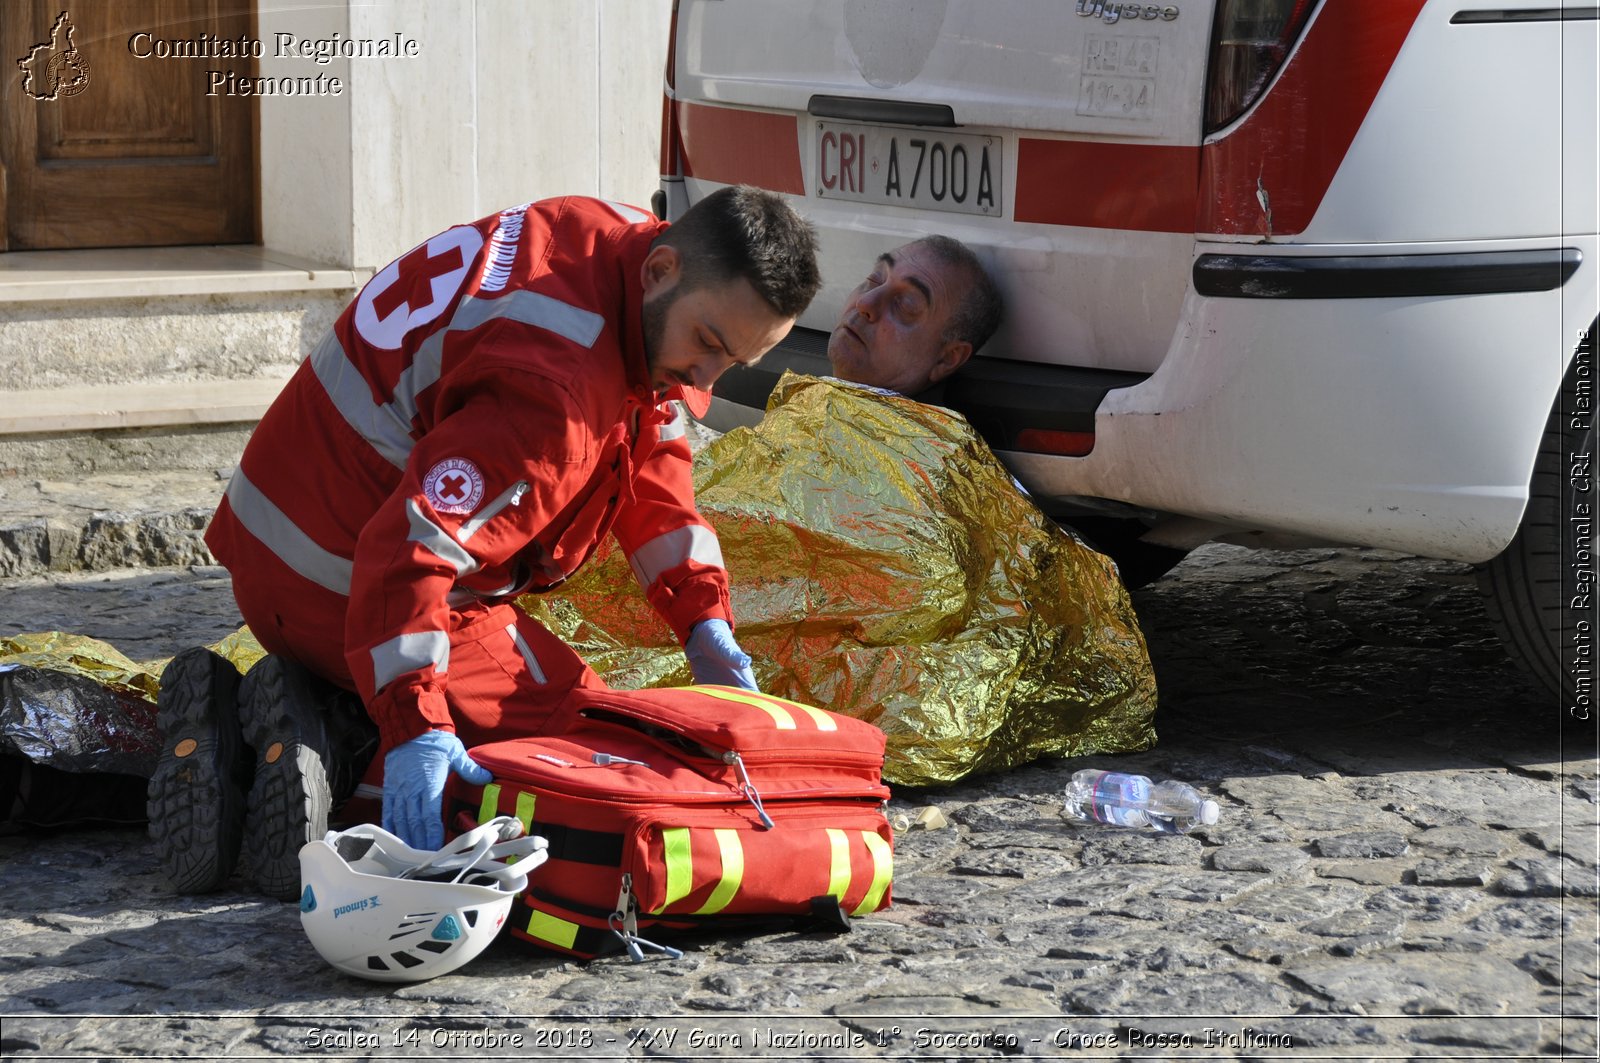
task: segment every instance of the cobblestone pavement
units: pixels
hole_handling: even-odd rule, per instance
[[[1466,567],[1349,549],[1260,554],[1213,545],[1136,597],[1161,682],[1160,745],[1143,755],[1051,762],[937,791],[896,793],[895,812],[937,807],[949,825],[899,834],[893,907],[838,937],[787,933],[692,940],[683,959],[577,964],[528,952],[507,938],[458,973],[403,989],[355,981],[325,967],[303,939],[294,905],[264,901],[239,888],[196,899],[170,895],[138,830],[0,838],[0,1056],[87,1058],[154,1056],[725,1058],[1596,1058],[1596,803],[1600,796],[1594,732],[1562,731],[1556,705],[1515,672],[1497,648]],[[61,627],[106,638],[141,659],[227,634],[236,622],[222,572],[200,567],[16,580],[0,585],[0,631]],[[1222,803],[1220,823],[1183,837],[1075,826],[1061,819],[1059,792],[1072,771],[1090,764],[1189,780]]]

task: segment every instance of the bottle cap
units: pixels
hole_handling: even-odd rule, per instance
[[[1219,807],[1216,801],[1208,799],[1202,802],[1199,809],[1198,822],[1203,825],[1213,825],[1217,823],[1219,816]]]

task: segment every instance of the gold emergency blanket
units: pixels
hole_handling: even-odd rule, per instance
[[[31,667],[88,679],[108,688],[133,694],[153,703],[159,690],[159,677],[170,657],[141,663],[132,661],[108,643],[85,636],[56,631],[0,636],[0,666]],[[228,660],[243,674],[266,653],[246,626],[207,648]]]
[[[738,642],[750,654],[761,690],[872,721],[888,735],[887,781],[907,787],[949,783],[972,773],[1004,769],[1038,758],[1140,750],[1154,744],[1155,680],[1135,614],[1113,564],[1044,518],[965,420],[946,410],[831,380],[788,374],[778,383],[761,424],[729,432],[696,455],[695,482],[699,510],[716,527],[730,578]],[[521,598],[522,606],[574,646],[609,684],[626,688],[692,683],[683,650],[637,589],[627,559],[611,548],[555,593]]]
[[[0,753],[13,752],[39,765],[71,772],[110,772],[147,776],[153,771],[160,746],[155,705],[161,673],[169,659],[136,663],[106,642],[80,635],[51,631],[0,637]],[[265,653],[245,627],[210,647],[244,673]]]

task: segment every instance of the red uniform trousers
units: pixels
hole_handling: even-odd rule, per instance
[[[445,695],[457,733],[468,748],[488,741],[558,732],[567,726],[563,713],[569,694],[576,688],[606,686],[574,650],[511,603],[474,605],[449,614],[450,655]],[[258,641],[270,653],[287,657],[353,693],[357,689],[344,654],[346,598],[301,578],[264,548],[251,563],[233,568],[233,589],[241,614]],[[381,776],[381,756],[365,781],[374,784]],[[284,586],[298,587],[292,608],[285,600]]]

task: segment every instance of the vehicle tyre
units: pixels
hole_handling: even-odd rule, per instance
[[[1142,542],[1141,537],[1149,531],[1148,526],[1136,519],[1116,517],[1075,517],[1059,521],[1078,535],[1094,549],[1109,556],[1116,563],[1124,585],[1130,590],[1141,588],[1161,578],[1188,555],[1184,550]]]
[[[1575,455],[1593,455],[1593,416],[1575,418],[1581,367],[1587,367],[1583,382],[1592,396],[1595,330],[1592,325],[1583,339],[1546,426],[1530,484],[1529,501],[1516,537],[1500,555],[1478,569],[1478,581],[1495,627],[1511,658],[1563,701],[1564,710],[1577,707],[1577,679],[1566,658],[1576,623],[1593,623],[1593,605],[1580,608],[1571,595],[1573,571],[1570,564],[1578,559],[1573,518],[1579,504],[1588,504],[1587,514],[1594,515],[1594,480],[1592,472],[1576,475],[1570,460]],[[1592,542],[1585,547],[1593,558]]]

